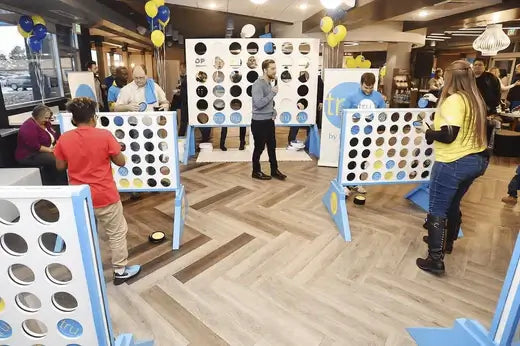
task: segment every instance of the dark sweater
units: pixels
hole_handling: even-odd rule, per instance
[[[499,106],[501,97],[501,88],[500,81],[492,74],[488,72],[484,72],[481,76],[476,78],[477,86],[487,106],[487,111],[488,115],[497,113],[496,108]]]

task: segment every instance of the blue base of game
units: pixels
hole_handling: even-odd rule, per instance
[[[309,151],[309,153],[318,158],[320,154],[320,137],[318,128],[316,124],[312,125],[276,125],[281,126],[294,127],[292,126],[310,127],[309,139],[307,137],[305,144]],[[209,127],[207,126],[195,126],[192,125],[188,126],[186,140],[183,163],[187,165],[189,158],[194,156],[196,152],[195,131],[196,127]],[[230,126],[226,125],[226,127],[249,127],[250,125],[241,124],[241,125]]]
[[[329,213],[333,219],[341,235],[345,241],[351,241],[351,235],[346,204],[345,198],[345,194],[344,189],[342,185],[338,184],[337,180],[333,180],[330,184],[329,188],[322,200],[327,209]]]
[[[452,328],[407,328],[408,332],[419,346],[455,345],[460,346],[474,346],[478,345],[483,346],[497,346],[490,337],[488,331],[477,321],[465,319],[457,319]]]

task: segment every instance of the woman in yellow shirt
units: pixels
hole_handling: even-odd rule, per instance
[[[434,122],[434,129],[429,129],[425,131],[427,141],[434,142],[435,160],[431,173],[429,211],[425,225],[428,231],[428,236],[424,238],[428,245],[428,257],[424,259],[418,258],[416,262],[420,269],[436,274],[443,274],[445,270],[443,259],[445,253],[451,253],[454,241],[457,237],[461,222],[460,202],[475,179],[484,174],[489,162],[489,157],[487,152],[486,123],[487,110],[486,105],[477,87],[474,73],[469,63],[460,59],[454,62],[446,69],[445,78],[445,84],[440,99]]]

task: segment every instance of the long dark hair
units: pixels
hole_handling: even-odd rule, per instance
[[[468,119],[463,120],[465,124],[467,123],[470,130],[474,124],[475,132],[473,138],[473,144],[478,146],[487,145],[486,128],[487,107],[476,84],[476,80],[475,75],[469,63],[463,60],[458,60],[450,64],[450,65],[445,71],[445,84],[439,102],[439,108],[447,98],[454,94],[460,94],[464,99],[464,103],[469,106]],[[472,134],[465,131],[463,141],[468,139]]]

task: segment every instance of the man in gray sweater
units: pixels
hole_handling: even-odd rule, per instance
[[[267,60],[262,63],[263,75],[253,84],[252,91],[252,103],[253,105],[251,130],[254,138],[255,146],[252,159],[253,163],[253,169],[252,178],[262,180],[270,180],[274,178],[281,180],[285,180],[286,176],[279,171],[276,155],[275,121],[277,114],[274,108],[274,98],[278,91],[278,86],[272,86],[271,82],[275,81],[276,77],[276,65],[274,60]],[[260,158],[263,151],[266,145],[267,145],[271,170],[271,176],[264,174],[261,169]]]

